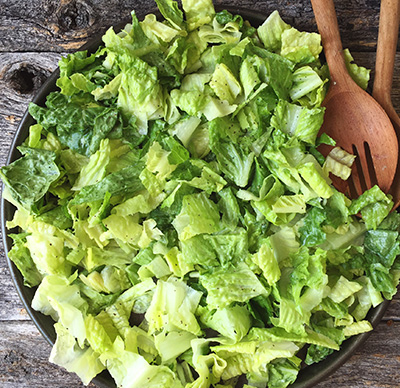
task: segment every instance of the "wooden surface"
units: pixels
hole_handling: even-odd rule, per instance
[[[4,165],[12,139],[28,103],[47,76],[55,69],[62,54],[76,50],[92,36],[103,31],[109,26],[127,17],[133,8],[139,15],[154,8],[153,1],[135,0],[124,1],[110,0],[0,0],[0,165]],[[53,365],[48,362],[50,347],[31,322],[14,289],[1,245],[0,254],[0,387],[5,388],[67,388],[83,387],[78,378]],[[383,320],[364,346],[343,366],[324,382],[319,384],[317,388],[369,388],[400,387],[400,297],[396,296],[392,302]],[[379,0],[337,0],[336,4],[344,48],[348,46],[359,64],[373,68],[378,26]],[[310,2],[306,0],[231,0],[224,3],[258,10],[266,15],[277,8],[285,20],[302,30],[316,31]],[[392,94],[394,107],[400,110],[400,52],[398,49]],[[224,4],[220,0],[215,4]]]

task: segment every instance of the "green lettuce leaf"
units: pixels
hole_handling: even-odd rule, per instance
[[[166,281],[158,280],[152,301],[146,313],[146,318],[149,323],[149,332],[151,334],[164,328],[168,331],[181,330],[186,331],[195,335],[199,335],[201,331],[199,324],[194,314],[201,298],[201,293],[189,287],[184,282],[172,277]]]
[[[266,48],[272,51],[276,52],[280,50],[282,45],[282,34],[285,30],[290,29],[290,25],[284,22],[281,18],[278,11],[273,11],[264,22],[257,30],[260,38]]]
[[[31,148],[21,146],[17,149],[22,153],[23,157],[15,161],[7,166],[3,166],[0,170],[0,176],[4,183],[8,186],[11,195],[13,199],[29,210],[34,206],[36,202],[43,198],[52,183],[58,179],[60,175],[60,170],[55,162],[56,156],[54,152],[50,151]]]
[[[304,64],[311,63],[317,60],[322,50],[321,39],[320,35],[316,33],[301,32],[293,27],[289,29],[285,29],[282,33],[282,42],[280,54],[284,57],[298,64]]]
[[[179,239],[183,241],[202,233],[212,233],[217,231],[220,218],[217,206],[214,202],[207,198],[206,194],[203,191],[202,193],[189,195],[183,197],[182,207],[181,211],[173,221],[173,225],[177,231],[179,236]]]
[[[38,270],[32,258],[29,250],[26,246],[26,234],[12,234],[8,235],[13,239],[13,245],[10,251],[8,252],[8,256],[10,259],[16,266],[19,270],[23,276],[24,285],[31,287],[38,286],[41,282],[43,277]]]
[[[49,94],[46,101],[46,108],[40,107],[32,103],[29,107],[30,114],[47,130],[56,134],[59,140],[62,144],[79,153],[88,156],[96,152],[100,145],[100,141],[105,138],[111,133],[115,126],[119,125],[119,116],[118,111],[114,108],[104,107],[96,103],[92,98],[87,95],[74,95],[70,99],[56,92]]]
[[[191,31],[203,25],[211,22],[215,14],[214,6],[211,0],[202,0],[198,1],[190,0],[182,0],[182,6],[185,14],[187,25],[188,31]]]
[[[212,308],[220,309],[230,305],[233,302],[245,302],[259,295],[265,295],[267,292],[255,274],[244,263],[228,270],[221,269],[217,269],[208,274],[205,274],[200,277],[200,281],[207,291],[207,303],[211,309]]]
[[[181,10],[179,9],[178,4],[177,2],[170,0],[156,0],[157,6],[164,18],[170,22],[173,27],[178,28],[182,28],[184,23],[183,18],[183,14]]]
[[[360,212],[368,228],[372,229],[376,229],[383,220],[389,213],[393,206],[393,202],[382,192],[378,186],[374,186],[374,187],[364,192],[360,197],[353,201],[349,209],[350,214],[357,214]]]
[[[75,339],[66,328],[63,327],[59,322],[54,325],[57,334],[57,338],[54,346],[52,349],[49,360],[51,362],[64,367],[67,371],[76,373],[85,385],[89,384],[91,380],[105,368],[99,359],[99,355],[93,351],[90,347],[80,348],[77,344]]]

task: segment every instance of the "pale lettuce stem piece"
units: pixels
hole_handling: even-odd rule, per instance
[[[350,154],[341,148],[340,147],[336,147],[331,150],[326,159],[323,166],[323,171],[327,174],[331,173],[339,177],[344,180],[346,180],[350,177],[351,173],[351,167],[356,157],[355,155]]]

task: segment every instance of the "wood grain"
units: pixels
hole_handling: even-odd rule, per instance
[[[10,145],[18,125],[30,101],[46,77],[54,70],[61,55],[76,50],[92,36],[105,30],[109,26],[127,18],[133,8],[140,15],[154,8],[154,1],[124,0],[0,0],[0,165],[4,165]],[[84,386],[77,377],[48,362],[51,348],[41,336],[29,318],[15,290],[6,264],[3,247],[0,243],[0,387],[5,388],[79,388]],[[363,347],[341,368],[317,388],[366,388],[400,387],[400,294],[391,303],[382,321]],[[357,63],[372,69],[375,61],[374,53],[378,28],[379,0],[335,0],[344,48],[349,46]],[[232,0],[229,4],[254,9],[266,14],[278,8],[285,20],[303,30],[316,31],[310,0]],[[400,110],[400,54],[398,49],[392,93],[393,105]],[[217,0],[216,4],[224,3]]]
[[[0,343],[0,383],[2,388],[12,388],[16,387],[21,388],[48,387],[84,387],[77,376],[69,373],[55,365],[48,362],[48,357],[51,349],[50,345],[45,342],[34,326],[29,322],[19,322],[17,325],[12,322],[2,322],[0,329],[0,336],[2,340]],[[30,337],[30,344],[27,346],[25,338]],[[88,387],[96,387],[93,383]]]
[[[0,89],[1,93],[0,114],[9,124],[13,124],[13,118],[22,117],[26,109],[29,102],[42,84],[55,69],[62,54],[49,52],[40,54],[32,52],[16,53],[0,53]]]

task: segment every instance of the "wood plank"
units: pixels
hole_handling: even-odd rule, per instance
[[[394,297],[385,313],[384,317],[383,319],[388,322],[392,321],[396,321],[400,322],[400,292],[398,291],[396,295]]]
[[[67,372],[63,369],[55,365],[51,364],[48,360],[51,348],[36,329],[31,322],[23,322],[15,323],[3,322],[0,326],[0,355],[0,383],[1,387],[6,388],[17,387],[21,388],[42,387],[84,387],[77,376]],[[93,383],[88,387],[96,387]]]
[[[17,0],[12,2],[1,0],[0,7],[3,11],[0,17],[0,51],[73,51],[80,47],[89,37],[102,33],[110,26],[128,18],[131,10],[135,9],[139,15],[143,15],[156,7],[154,2],[104,0],[93,2],[87,2],[71,0],[51,1],[44,2],[40,0],[25,1]]]
[[[4,256],[2,255],[0,262],[0,281],[2,285],[0,295],[0,322],[9,320],[16,321],[30,320],[30,319],[13,285],[9,271],[6,267]]]
[[[14,128],[16,123],[14,122],[16,117],[20,118],[24,114],[29,102],[43,83],[55,69],[62,54],[49,52],[40,54],[32,52],[25,52],[23,53],[0,53],[0,115],[3,125],[10,124]],[[4,124],[3,120],[7,121]]]
[[[0,165],[3,166],[6,162],[8,153],[11,145],[19,122],[21,118],[16,116],[12,114],[6,114],[0,114],[0,134],[1,132],[0,139]],[[0,91],[1,94],[1,88]],[[1,107],[1,101],[0,104]]]
[[[0,51],[73,51],[80,47],[86,40],[94,35],[104,32],[110,26],[128,18],[131,10],[135,9],[139,18],[155,8],[155,2],[106,0],[86,2],[74,0],[50,1],[33,0],[29,1],[17,0],[11,2],[7,0],[0,0]],[[351,0],[337,2],[337,12],[344,45],[353,49],[370,51],[374,50],[376,42],[379,8],[379,3],[366,0]],[[295,2],[290,0],[272,0],[268,1],[246,0],[217,0],[214,4],[223,6],[227,4],[232,7],[246,8],[255,10],[267,16],[275,9],[279,10],[284,20],[302,30],[311,31],[317,31],[312,10],[309,0],[300,0]]]

